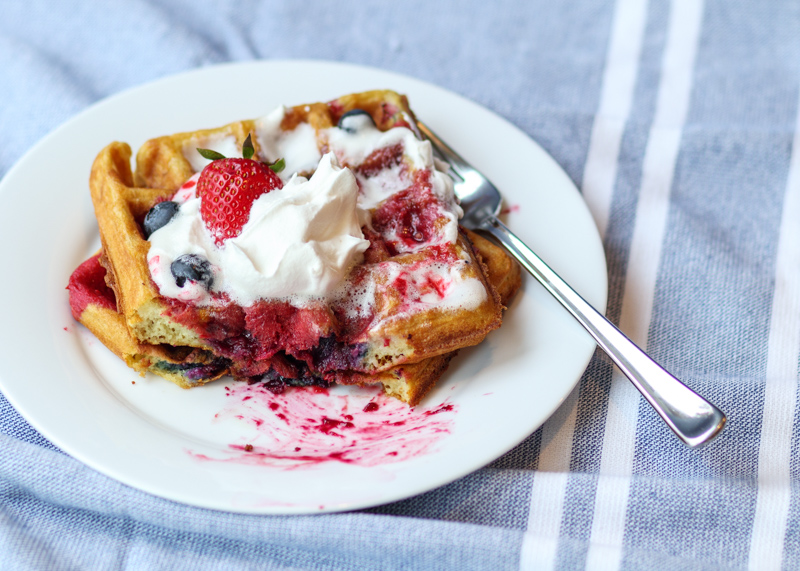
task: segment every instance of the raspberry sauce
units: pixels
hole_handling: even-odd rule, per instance
[[[261,385],[237,383],[229,386],[227,393],[229,403],[216,417],[218,422],[245,422],[255,429],[257,436],[249,441],[231,443],[227,454],[217,458],[191,453],[196,459],[293,469],[334,462],[364,466],[373,466],[404,461],[434,451],[437,443],[451,432],[456,406],[445,401],[437,406],[411,408],[397,400],[383,395],[378,388],[355,389],[346,394],[337,394],[325,389],[290,388],[277,395]]]
[[[438,241],[437,222],[441,216],[439,202],[431,191],[430,170],[416,172],[414,183],[407,189],[395,194],[381,205],[373,214],[373,228],[382,235],[391,255],[406,252],[419,251],[421,247]]]
[[[67,288],[69,292],[69,301],[73,317],[78,320],[88,305],[94,304],[104,308],[116,311],[116,299],[113,291],[106,285],[105,278],[106,270],[99,264],[99,254],[96,254],[81,264],[71,275]]]

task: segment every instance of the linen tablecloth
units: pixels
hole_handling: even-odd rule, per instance
[[[800,567],[800,522],[797,402],[800,323],[800,5],[795,0],[751,2],[740,0],[538,0],[366,2],[174,0],[65,1],[5,0],[0,9],[0,177],[39,139],[85,107],[121,90],[174,73],[221,62],[279,58],[323,59],[364,64],[413,76],[448,88],[499,113],[538,141],[577,183],[596,220],[607,254],[610,291],[607,315],[658,361],[729,414],[728,426],[715,443],[695,451],[682,446],[604,356],[596,353],[579,385],[555,415],[518,447],[490,465],[454,483],[404,501],[355,513],[285,517],[249,516],[203,510],[159,499],[104,477],[59,451],[41,436],[0,396],[0,569],[775,569]]]

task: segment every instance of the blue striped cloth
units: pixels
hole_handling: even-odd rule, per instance
[[[262,58],[317,58],[365,64],[414,76],[453,90],[501,114],[542,144],[580,187],[603,236],[609,268],[609,317],[665,366],[728,413],[730,424],[715,443],[698,451],[681,445],[603,355],[595,355],[580,384],[554,416],[518,447],[490,465],[450,485],[407,500],[356,513],[286,517],[248,516],[207,511],[158,499],[102,476],[52,447],[0,395],[0,568],[7,569],[790,569],[800,567],[800,479],[797,397],[800,335],[800,8],[796,0],[753,2],[738,0],[495,1],[383,2],[164,0],[77,1],[5,0],[0,17],[0,176],[40,138],[88,105],[128,87],[202,65]]]

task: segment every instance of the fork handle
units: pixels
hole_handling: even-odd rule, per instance
[[[578,321],[640,392],[678,437],[691,448],[708,442],[720,432],[725,424],[726,418],[723,412],[688,387],[653,360],[602,314],[589,304],[496,217],[488,216],[478,228],[489,233],[519,261]]]

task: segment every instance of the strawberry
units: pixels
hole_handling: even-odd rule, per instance
[[[270,191],[282,188],[283,183],[276,173],[274,168],[248,157],[253,155],[248,147],[249,137],[243,153],[247,158],[225,158],[217,154],[212,162],[204,168],[197,182],[197,195],[202,200],[200,210],[201,217],[214,239],[217,246],[221,246],[227,239],[238,236],[249,217],[252,204],[257,198]],[[212,158],[205,153],[200,149],[202,155]]]

